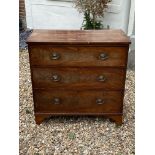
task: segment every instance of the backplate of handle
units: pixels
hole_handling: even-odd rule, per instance
[[[54,51],[51,55],[51,59],[54,60],[58,60],[60,58],[60,54],[55,52]]]
[[[103,75],[101,75],[97,77],[97,80],[100,82],[104,82],[106,79],[107,78]]]
[[[52,99],[52,103],[55,104],[60,104],[61,102],[60,98],[56,97]]]
[[[97,98],[96,101],[96,103],[100,105],[100,104],[104,104],[104,100],[100,98]]]
[[[105,60],[109,58],[108,54],[104,52],[99,54],[99,59],[101,60]]]
[[[52,79],[51,77],[52,81],[57,82],[58,82],[62,79],[61,78],[59,75],[56,74],[52,75]]]

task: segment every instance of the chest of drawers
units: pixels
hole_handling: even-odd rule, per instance
[[[101,115],[110,118],[120,125],[122,122],[124,90],[125,84],[128,50],[130,42],[129,38],[120,30],[91,30],[87,31],[73,30],[34,30],[27,41],[29,53],[32,84],[33,92],[34,108],[35,120],[38,125],[45,119],[51,116],[58,115],[95,115]]]

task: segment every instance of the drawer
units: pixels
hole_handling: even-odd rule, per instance
[[[59,113],[75,113],[73,114],[80,113],[120,113],[122,112],[123,96],[123,92],[121,91],[106,91],[108,92],[102,91],[69,91],[57,90],[51,91],[53,90],[47,91],[37,89],[39,90],[34,90],[34,94],[35,108],[36,112],[40,112]]]
[[[74,67],[68,68],[64,67],[58,68],[53,67],[51,68],[31,68],[32,72],[33,82],[33,87],[36,88],[50,88],[69,89],[93,89],[98,88],[108,90],[117,90],[124,89],[125,77],[125,71],[124,69],[114,68],[72,68]]]
[[[122,66],[120,67],[126,66],[127,56],[128,48],[126,47],[61,47],[43,46],[30,46],[29,48],[31,60],[31,65],[38,65],[57,66],[86,66],[84,67],[91,66]]]

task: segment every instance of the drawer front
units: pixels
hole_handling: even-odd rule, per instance
[[[72,89],[93,89],[98,88],[108,90],[117,90],[124,89],[125,75],[125,71],[124,69],[112,68],[68,68],[61,67],[63,68],[58,68],[52,67],[54,68],[32,68],[33,82],[33,87],[36,88],[47,88]]]
[[[123,92],[119,91],[106,91],[108,92],[102,91],[65,91],[59,90],[51,91],[53,90],[47,91],[37,89],[39,90],[34,90],[34,96],[35,108],[36,112],[40,112],[59,113],[75,113],[73,114],[80,113],[121,113],[122,111],[123,97]]]
[[[123,67],[126,66],[127,57],[127,53],[128,49],[127,47],[61,47],[43,46],[32,46],[28,49],[30,50],[31,64],[32,65],[39,65],[58,66],[86,66],[84,67],[91,66],[119,66]]]

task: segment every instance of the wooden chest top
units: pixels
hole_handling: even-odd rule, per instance
[[[30,45],[31,43],[54,44],[89,44],[87,45],[96,44],[104,44],[109,45],[107,44],[114,45],[128,45],[130,42],[129,38],[126,35],[122,30],[81,30],[83,31],[79,30],[41,30],[37,29],[39,30],[34,30],[30,37],[29,37],[27,41]]]

